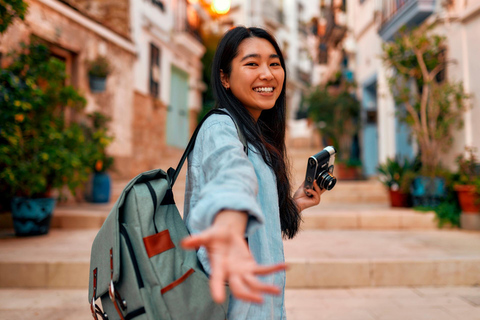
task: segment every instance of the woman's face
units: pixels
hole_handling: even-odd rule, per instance
[[[281,65],[279,56],[270,42],[264,39],[254,37],[245,39],[239,46],[238,51],[238,55],[232,60],[231,67],[231,73],[228,78],[222,72],[221,76],[223,85],[232,92],[252,115],[256,119],[258,119],[262,111],[272,109],[282,90],[285,74],[284,70]]]

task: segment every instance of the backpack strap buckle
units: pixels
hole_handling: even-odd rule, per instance
[[[121,297],[118,291],[116,291],[114,286],[113,279],[113,249],[114,248],[110,249],[110,259],[111,275],[111,279],[109,287],[109,296],[111,300],[114,305],[117,312],[121,320],[125,320],[123,314],[121,310],[125,311],[127,307],[127,304],[125,300],[121,298]],[[117,301],[121,301],[120,307]]]
[[[98,305],[96,305],[95,301],[95,297],[93,297],[91,302],[90,307],[92,313],[92,317],[96,320],[100,320],[99,319],[97,315],[100,315],[101,319],[102,320],[108,320],[108,317]]]

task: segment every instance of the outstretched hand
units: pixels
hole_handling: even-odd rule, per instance
[[[298,188],[293,197],[296,202],[299,211],[303,211],[305,209],[319,204],[321,199],[321,195],[327,190],[325,189],[321,189],[318,185],[314,179],[313,185],[313,189],[306,190],[304,187],[304,183]],[[308,191],[311,196],[306,195]]]
[[[286,264],[281,264],[266,266],[261,266],[256,263],[248,248],[247,244],[243,236],[246,224],[247,215],[243,212],[231,211],[224,211],[218,214],[213,225],[201,233],[192,236],[183,240],[181,245],[186,249],[194,249],[203,246],[206,248],[211,266],[210,287],[213,300],[218,303],[222,303],[225,299],[225,282],[228,282],[232,294],[238,299],[259,303],[263,302],[262,293],[274,294],[280,294],[280,289],[276,286],[262,283],[256,276],[262,275],[266,275],[286,269]]]

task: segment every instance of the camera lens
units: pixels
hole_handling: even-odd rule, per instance
[[[323,171],[319,176],[317,179],[317,183],[321,189],[331,190],[335,185],[337,181],[336,177],[334,177],[331,173],[327,171]]]

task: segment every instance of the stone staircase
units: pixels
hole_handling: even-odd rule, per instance
[[[339,182],[335,189],[324,194],[320,206],[306,210],[303,214],[303,230],[295,239],[285,241],[285,254],[289,269],[287,273],[287,288],[334,288],[357,287],[468,285],[480,285],[480,233],[453,229],[437,230],[433,213],[421,213],[408,209],[389,209],[385,190],[376,180]],[[77,289],[87,290],[91,244],[114,202],[102,205],[89,204],[61,205],[55,209],[51,232],[47,235],[31,238],[16,238],[6,222],[8,218],[4,217],[0,234],[0,288]],[[298,185],[304,178],[302,165],[309,150],[296,153],[294,149],[291,153],[295,180]],[[175,185],[176,201],[182,209],[185,169]],[[128,181],[114,181],[112,202],[116,199]],[[84,300],[86,304],[86,290]]]

